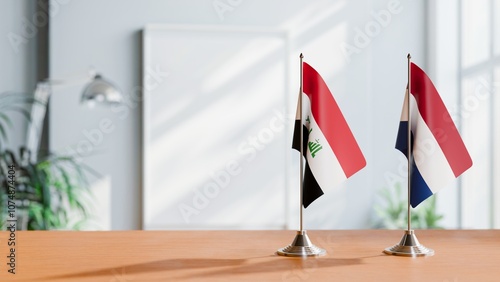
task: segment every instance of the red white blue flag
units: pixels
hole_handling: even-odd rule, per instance
[[[410,205],[414,207],[447,185],[472,166],[472,160],[461,138],[459,133],[440,96],[429,77],[416,65],[411,62],[410,97],[407,89],[395,148],[399,150],[407,157],[408,149],[408,98],[410,98],[412,159],[410,160],[411,174]]]
[[[302,121],[303,131],[303,152],[306,162],[303,187],[303,204],[306,208],[327,190],[332,188],[366,166],[366,161],[341,111],[328,87],[317,71],[304,62],[303,67],[303,86],[302,101],[303,117]],[[298,106],[292,147],[300,152],[300,127],[299,104]]]

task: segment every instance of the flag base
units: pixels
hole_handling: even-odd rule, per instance
[[[385,249],[383,252],[390,255],[405,256],[413,257],[428,256],[434,256],[434,250],[427,248],[419,243],[418,239],[414,233],[414,230],[405,230],[405,233],[402,238],[399,244],[393,246]]]
[[[326,251],[314,245],[310,240],[305,230],[302,231],[297,231],[297,235],[296,235],[294,240],[291,244],[286,247],[282,248],[277,251],[277,254],[283,256],[299,257],[318,256],[326,255]]]

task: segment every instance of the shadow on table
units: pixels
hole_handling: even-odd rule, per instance
[[[208,271],[199,271],[177,278],[183,278],[212,277],[238,274],[272,272],[282,272],[283,276],[299,274],[302,272],[313,272],[315,269],[354,265],[362,264],[363,258],[331,258],[325,257],[301,259],[303,258],[285,258],[274,255],[261,257],[242,259],[213,259],[201,258],[188,259],[184,258],[160,260],[144,263],[133,264],[82,272],[59,275],[42,278],[44,279],[59,280],[81,278],[87,278],[105,276],[110,276],[119,279],[133,279],[133,274],[156,272],[211,269]]]
[[[275,260],[257,261],[245,263],[236,267],[227,268],[214,270],[201,273],[194,273],[180,277],[184,278],[221,277],[228,275],[253,273],[276,272],[280,272],[282,280],[284,281],[297,278],[304,278],[315,271],[322,268],[328,268],[344,266],[358,265],[363,263],[361,258],[292,258],[290,257],[286,258],[280,257]]]

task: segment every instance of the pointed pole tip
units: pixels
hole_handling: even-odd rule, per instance
[[[299,57],[302,58],[304,57],[302,53],[301,52]]]
[[[408,60],[409,59],[411,59],[411,56],[409,52],[407,55]]]

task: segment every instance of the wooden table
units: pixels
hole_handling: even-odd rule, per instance
[[[436,254],[432,257],[413,258],[384,255],[381,250],[398,242],[402,235],[403,231],[375,230],[359,230],[355,231],[308,231],[310,238],[317,245],[326,249],[328,254],[324,257],[303,259],[276,256],[274,251],[292,242],[296,231],[137,231],[91,232],[34,231],[16,232],[16,275],[7,272],[8,248],[7,243],[10,233],[0,231],[0,281],[101,281],[114,282],[131,281],[135,282],[152,281],[314,281],[426,281],[452,282],[475,281],[500,281],[500,230],[465,231],[445,230],[417,230],[416,234],[422,244],[435,250]]]

